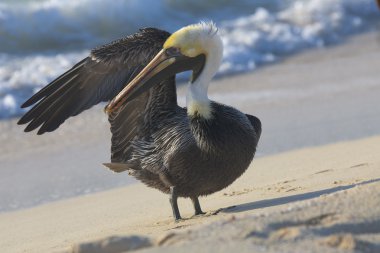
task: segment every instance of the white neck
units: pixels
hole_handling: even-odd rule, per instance
[[[186,102],[188,115],[193,116],[198,115],[206,119],[210,119],[212,116],[212,110],[210,105],[210,101],[207,94],[209,85],[211,81],[218,69],[220,65],[222,58],[222,54],[223,50],[222,43],[218,35],[212,43],[208,43],[207,51],[206,60],[204,67],[202,71],[198,77],[193,83],[189,83]]]

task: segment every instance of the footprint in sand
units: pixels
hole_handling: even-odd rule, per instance
[[[239,195],[246,194],[255,190],[257,189],[253,188],[250,188],[252,189],[246,188],[245,189],[238,191],[233,191],[229,193],[223,193],[223,196],[229,196],[227,197],[235,196]]]

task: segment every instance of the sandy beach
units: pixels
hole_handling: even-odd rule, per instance
[[[147,247],[139,252],[209,252],[216,249],[220,252],[370,252],[380,252],[380,123],[380,71],[380,41],[377,33],[368,33],[351,38],[339,46],[309,51],[285,59],[280,63],[264,67],[254,72],[217,79],[211,85],[209,97],[258,116],[263,121],[263,133],[256,157],[246,173],[227,189],[200,200],[206,215],[192,218],[191,202],[181,198],[179,205],[185,219],[177,223],[172,221],[169,203],[166,195],[137,183],[126,174],[112,174],[100,164],[109,161],[110,136],[106,117],[102,112],[102,106],[98,106],[77,117],[69,119],[56,133],[39,136],[22,133],[22,127],[16,126],[16,119],[0,122],[1,141],[0,164],[0,248],[2,252],[122,252]],[[183,104],[186,88],[182,85],[179,89],[179,101]]]
[[[140,184],[48,204],[26,210],[7,213],[0,215],[0,235],[2,239],[0,246],[3,252],[74,252],[113,252],[123,252],[132,244],[149,246],[146,252],[210,252],[215,246],[222,252],[230,252],[233,247],[241,252],[249,252],[263,248],[268,252],[277,252],[281,247],[281,252],[335,252],[339,250],[350,252],[357,250],[360,245],[370,251],[361,252],[375,252],[379,250],[380,216],[380,180],[380,161],[379,150],[380,136],[371,138],[290,152],[257,159],[243,176],[227,189],[200,200],[207,215],[192,218],[192,208],[189,200],[181,199],[179,204],[185,220],[177,223],[173,222],[167,196]],[[89,241],[103,239],[112,236],[119,236],[129,243],[118,245],[120,250],[113,251],[106,247],[101,251],[93,250],[102,244],[89,245]],[[139,235],[130,242],[127,240],[131,235]]]

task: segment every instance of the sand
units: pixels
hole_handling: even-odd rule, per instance
[[[0,214],[0,248],[2,252],[87,252],[93,252],[102,247],[109,247],[103,252],[119,252],[144,246],[144,251],[185,252],[210,252],[214,246],[220,251],[311,252],[379,252],[380,238],[379,180],[380,176],[380,107],[378,103],[380,95],[380,49],[376,32],[358,36],[339,46],[306,52],[255,72],[216,80],[211,86],[210,97],[261,117],[264,130],[256,158],[246,173],[227,189],[200,200],[203,208],[209,215],[191,218],[192,212],[190,200],[181,199],[179,205],[185,220],[178,223],[173,223],[167,195],[139,184],[103,191],[111,188],[128,184],[133,181],[126,174],[113,174],[103,168],[101,163],[109,161],[109,137],[108,125],[100,106],[68,121],[55,133],[42,136],[23,134],[21,127],[15,127],[15,120],[0,123],[1,136],[0,171],[0,211],[8,211]],[[179,92],[182,103],[185,88],[180,86]],[[98,193],[68,199],[66,198],[92,192]],[[22,207],[39,206],[28,209],[13,211]],[[64,199],[41,206],[41,203]]]
[[[189,200],[181,199],[179,205],[185,220],[177,223],[173,222],[167,196],[140,184],[57,202],[29,209],[0,215],[0,247],[3,252],[70,252],[76,244],[111,236],[124,236],[137,235],[151,242],[148,251],[179,252],[207,252],[217,244],[219,249],[228,252],[233,248],[238,247],[240,252],[263,248],[275,252],[280,248],[290,252],[294,249],[301,253],[305,249],[316,249],[309,252],[333,252],[337,248],[343,248],[349,252],[358,246],[340,246],[339,237],[345,236],[356,245],[362,243],[371,249],[380,245],[380,159],[379,152],[380,136],[372,138],[289,152],[257,159],[243,176],[227,189],[200,200],[204,210],[208,212],[208,215],[191,218],[192,210]],[[158,244],[165,246],[156,248]]]

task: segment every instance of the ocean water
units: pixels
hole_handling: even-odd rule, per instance
[[[375,29],[380,21],[380,14],[374,0],[239,0],[195,0],[191,1],[181,0],[116,0],[112,1],[98,0],[0,0],[0,119],[14,117],[24,112],[19,107],[23,101],[87,55],[90,49],[134,32],[143,27],[158,27],[172,32],[185,25],[204,20],[213,20],[218,26],[224,42],[224,56],[219,75],[251,71],[264,64],[277,61],[283,57],[303,50],[342,42],[347,36]]]

